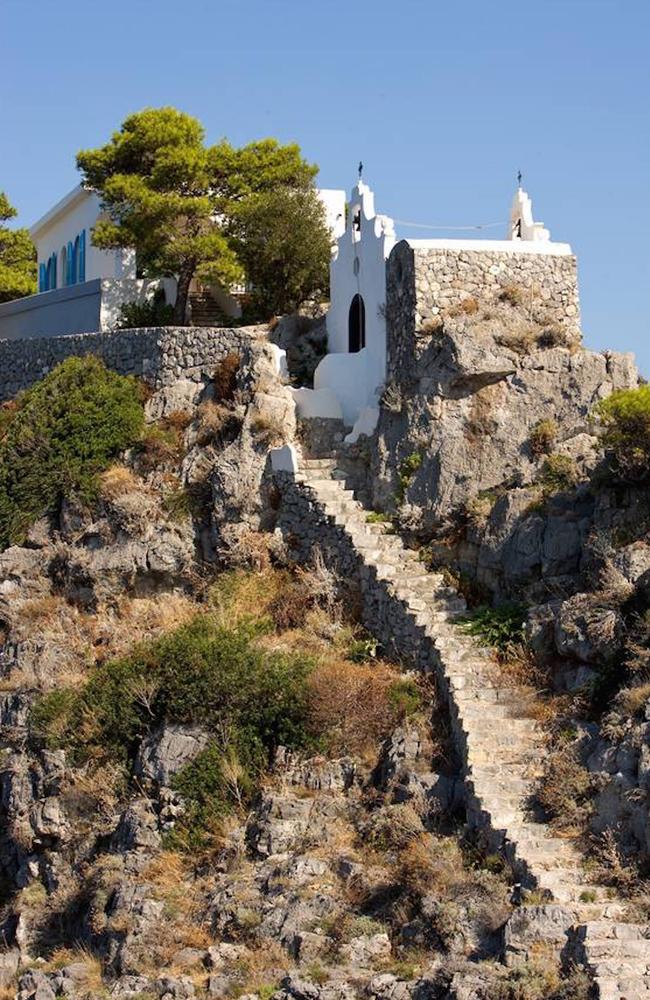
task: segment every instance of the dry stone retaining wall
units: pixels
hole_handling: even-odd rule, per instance
[[[363,604],[361,616],[364,625],[381,644],[388,654],[412,668],[428,672],[434,669],[430,644],[423,642],[423,630],[417,626],[407,608],[391,593],[386,581],[376,577],[371,569],[361,558],[353,542],[343,526],[332,522],[308,485],[295,481],[292,474],[275,472],[274,479],[281,492],[282,500],[278,518],[278,526],[289,543],[292,555],[302,562],[311,562],[317,549],[322,555],[326,565],[336,573],[340,580],[359,586]]]
[[[263,332],[260,327],[218,328],[166,327],[133,329],[102,333],[90,333],[58,337],[0,341],[0,402],[9,399],[41,378],[60,362],[71,356],[94,354],[101,358],[107,366],[121,374],[142,377],[156,390],[183,378],[199,382],[209,377],[214,366],[228,354],[235,352],[247,357]]]
[[[504,291],[520,298],[520,309],[543,313],[545,322],[579,338],[580,315],[576,257],[572,255],[530,254],[519,252],[412,248],[405,240],[394,247],[387,262],[387,289],[388,377],[392,377],[417,354],[416,340],[442,311],[459,304],[464,300],[474,298],[483,303],[497,300]]]

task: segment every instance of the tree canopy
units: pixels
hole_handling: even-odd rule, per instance
[[[17,215],[16,209],[11,205],[5,193],[0,191],[0,302],[4,302],[35,293],[37,289],[36,280],[37,271],[36,262],[36,252],[28,231],[26,228],[12,229],[3,224]]]
[[[208,148],[202,124],[196,119],[171,107],[145,110],[129,116],[104,147],[80,152],[76,160],[86,186],[98,192],[107,217],[93,228],[93,242],[102,248],[135,247],[140,267],[149,275],[175,275],[179,284],[173,322],[183,323],[190,284],[194,276],[214,281],[226,287],[245,278],[256,286],[255,302],[260,314],[293,308],[325,286],[329,256],[329,238],[313,182],[318,168],[305,162],[297,144],[282,145],[274,139],[264,139],[236,149],[226,139]],[[287,226],[289,216],[299,225],[300,236]]]

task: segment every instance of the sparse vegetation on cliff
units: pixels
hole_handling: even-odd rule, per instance
[[[110,372],[93,355],[83,358],[71,358],[59,365],[47,376],[18,398],[15,407],[5,410],[0,447],[0,547],[21,542],[30,526],[39,518],[54,512],[63,499],[76,498],[86,502],[97,495],[98,475],[125,449],[139,440],[145,427],[140,388],[135,380]]]
[[[601,443],[606,452],[610,455],[613,473],[627,483],[645,481],[650,475],[650,385],[642,385],[637,388],[617,390],[605,399],[600,401],[595,408],[594,413],[602,428]]]

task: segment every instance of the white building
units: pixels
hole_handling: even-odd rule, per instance
[[[92,230],[102,216],[99,196],[78,185],[56,204],[30,228],[30,233],[37,250],[38,272],[38,293],[0,305],[0,339],[62,335],[114,329],[119,319],[121,305],[132,302],[142,303],[151,298],[157,288],[163,287],[167,303],[175,302],[175,279],[137,279],[135,251],[131,249],[101,250],[92,244]],[[327,224],[335,241],[345,225],[345,191],[325,189],[318,192],[324,206]],[[237,298],[222,289],[214,289],[210,305],[221,314],[237,316],[241,312]]]
[[[351,431],[346,440],[353,442],[362,433],[372,433],[379,415],[379,398],[386,378],[387,356],[386,296],[387,290],[387,261],[396,243],[393,220],[375,212],[373,191],[360,180],[350,194],[346,227],[338,239],[330,270],[330,307],[327,317],[328,346],[329,352],[316,369],[313,390],[301,389],[294,390],[298,414],[305,417],[342,418]],[[510,256],[514,254],[566,256],[572,254],[569,244],[551,242],[549,231],[533,219],[531,199],[520,186],[513,199],[505,240],[473,239],[409,239],[403,242],[417,252],[437,251],[495,253]]]
[[[92,229],[101,217],[99,197],[94,193],[78,185],[35,223],[30,229],[30,234],[37,250],[39,293],[98,279],[136,279],[135,251],[127,249],[105,251],[94,246],[91,237]]]

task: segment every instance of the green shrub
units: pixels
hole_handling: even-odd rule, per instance
[[[31,711],[31,733],[50,747],[67,747],[78,761],[105,756],[125,764],[133,759],[141,738],[152,728],[164,722],[203,723],[216,733],[229,733],[224,751],[234,750],[249,774],[258,774],[278,744],[299,748],[309,743],[305,726],[307,681],[312,665],[305,657],[262,650],[254,644],[252,628],[228,629],[218,626],[210,616],[197,616],[193,621],[155,641],[141,644],[128,656],[94,668],[84,689],[72,692],[57,691],[44,696]]]
[[[370,511],[366,516],[366,522],[371,524],[378,523],[391,523],[391,516],[383,512],[377,511]]]
[[[476,637],[481,645],[492,647],[502,655],[507,656],[513,649],[523,643],[525,635],[524,626],[526,614],[525,609],[520,605],[512,603],[506,603],[496,607],[484,606],[458,620],[459,627],[468,634]]]
[[[97,475],[109,466],[117,455],[141,437],[144,425],[143,409],[137,382],[109,371],[93,356],[69,358],[20,397],[15,408],[6,421],[0,444],[0,548],[23,541],[28,528],[41,516],[54,513],[63,499],[75,496],[86,502],[94,499],[97,489]]]
[[[208,843],[213,830],[229,811],[233,802],[240,805],[251,797],[254,785],[251,773],[239,760],[235,751],[224,752],[217,744],[212,743],[181,769],[172,780],[172,786],[182,797],[186,811],[167,839],[167,847],[193,850],[200,849]]]
[[[614,471],[622,479],[628,481],[641,481],[650,477],[650,385],[642,385],[635,389],[627,389],[617,390],[596,405],[593,414],[600,422],[602,430],[601,441],[605,451],[609,453]]]
[[[178,522],[190,519],[192,515],[191,495],[186,488],[182,486],[171,490],[164,495],[162,502],[163,509],[172,521]]]
[[[400,718],[409,718],[416,714],[422,707],[422,693],[420,688],[414,679],[406,677],[398,680],[393,683],[388,692],[388,700],[396,715]]]
[[[537,422],[531,429],[529,437],[529,442],[531,450],[534,456],[548,455],[552,450],[554,444],[557,437],[558,429],[557,422],[553,419],[545,419]]]
[[[421,467],[423,459],[423,455],[418,452],[413,452],[400,463],[398,475],[398,482],[397,499],[399,503],[403,502],[407,490],[415,474]]]
[[[173,307],[167,304],[164,289],[157,289],[152,299],[141,303],[135,301],[124,303],[120,308],[115,329],[134,329],[147,327],[170,326],[173,321]]]
[[[542,488],[543,492],[546,496],[572,489],[576,484],[578,477],[575,463],[571,457],[566,455],[554,453],[549,455],[544,462],[538,481]]]
[[[346,658],[352,662],[357,663],[366,663],[377,658],[380,648],[380,644],[378,640],[371,636],[368,637],[353,639],[348,646],[346,653]]]

